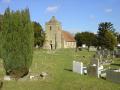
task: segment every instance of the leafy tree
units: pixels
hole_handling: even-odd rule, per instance
[[[112,33],[108,31],[108,32],[105,33],[106,44],[105,47],[110,50],[114,50],[115,47],[117,43],[117,40],[113,33]]]
[[[89,47],[88,48],[89,51],[90,46],[96,46],[97,44],[97,38],[95,34],[90,32],[84,32],[80,33],[77,33],[75,36],[75,38],[77,42],[77,46],[82,46],[80,45],[85,44]]]
[[[81,36],[81,32],[80,34],[79,32],[75,34],[75,38],[77,45],[77,47],[82,46]]]
[[[5,13],[3,19],[3,29],[2,33],[3,41],[4,41],[2,47],[3,47],[2,56],[4,62],[4,66],[6,71],[6,74],[8,74],[16,78],[19,78],[23,76],[29,72],[29,68],[32,62],[33,50],[33,29],[32,24],[30,19],[29,10],[27,9],[20,11],[12,12],[8,7],[5,11]]]
[[[43,30],[41,25],[39,23],[35,22],[33,22],[34,34],[34,46],[39,45],[37,46],[42,47],[45,39],[45,34]]]
[[[99,41],[98,46],[101,46],[102,48],[103,49],[108,48],[106,49],[113,50],[117,43],[116,39],[115,30],[112,23],[108,22],[102,22],[104,23],[100,23],[98,29],[98,43]]]

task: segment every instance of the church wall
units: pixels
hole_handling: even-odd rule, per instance
[[[76,42],[68,42],[64,40],[64,48],[76,48]]]

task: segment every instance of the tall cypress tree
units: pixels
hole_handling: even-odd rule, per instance
[[[29,10],[27,9],[20,12],[21,11],[15,11],[17,12],[10,11],[9,7],[8,9],[6,9],[3,20],[3,31],[2,33],[4,41],[2,47],[3,45],[3,50],[2,54],[4,62],[4,66],[6,71],[7,72],[5,73],[18,78],[23,76],[28,73],[29,69],[30,66],[32,62],[33,46],[33,29],[32,24],[30,19]]]
[[[4,16],[0,15],[0,58],[1,58],[2,46],[2,17]]]

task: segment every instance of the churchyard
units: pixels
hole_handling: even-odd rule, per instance
[[[34,53],[32,65],[30,68],[30,73],[26,76],[25,77],[18,80],[17,81],[12,79],[8,81],[4,80],[3,79],[5,75],[5,73],[4,69],[2,65],[2,60],[0,60],[0,77],[3,81],[3,86],[2,90],[120,90],[120,85],[116,83],[106,80],[89,75],[82,75],[78,73],[72,71],[73,67],[73,61],[82,62],[83,64],[83,66],[87,67],[90,63],[90,61],[95,53],[96,52],[89,52],[86,50],[84,50],[76,52],[75,51],[74,49],[64,49],[49,51],[51,50],[34,49]],[[110,67],[115,69],[119,69],[120,67],[120,58],[114,58],[114,62],[111,64],[104,65],[104,67],[108,68]]]

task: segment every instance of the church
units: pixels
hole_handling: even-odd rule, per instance
[[[51,16],[53,17],[49,20],[51,21],[46,22],[45,27],[45,42],[43,47],[45,48],[43,49],[53,49],[68,48],[75,48],[76,46],[76,42],[73,36],[73,35],[66,31],[62,30],[62,26],[60,22],[54,17],[56,16]]]

